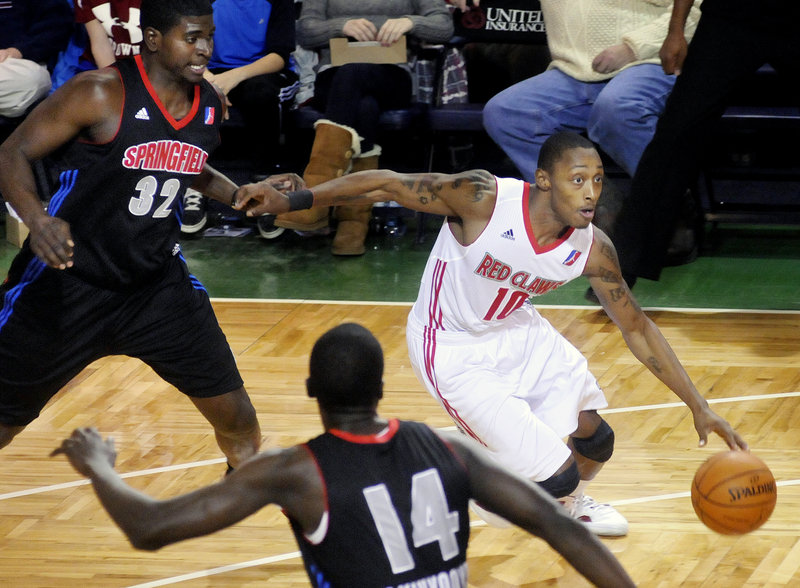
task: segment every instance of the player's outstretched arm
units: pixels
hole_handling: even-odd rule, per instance
[[[275,503],[285,506],[288,513],[302,513],[297,517],[304,528],[312,529],[321,516],[322,490],[314,485],[318,475],[306,451],[296,448],[263,452],[251,458],[220,482],[168,500],[157,500],[130,487],[113,468],[116,456],[112,439],[104,440],[94,428],[81,428],[74,431],[51,455],[65,454],[76,470],[89,478],[101,503],[135,548],[152,551],[178,541],[209,534],[238,522],[268,504]]]
[[[466,465],[469,472],[472,496],[481,506],[543,539],[558,552],[578,571],[597,586],[612,588],[636,586],[615,556],[581,523],[569,516],[565,508],[542,490],[534,482],[522,478],[494,462],[482,448],[459,433],[440,433]]]
[[[747,444],[728,422],[712,411],[707,402],[697,390],[666,339],[655,324],[642,310],[622,277],[616,250],[608,237],[600,230],[595,228],[594,243],[584,273],[606,312],[618,327],[629,349],[646,367],[681,399],[691,410],[701,446],[705,445],[709,434],[715,431],[731,449],[747,449]]]
[[[362,201],[380,202],[393,201],[407,208],[428,213],[466,219],[489,217],[493,208],[496,191],[496,180],[488,171],[476,170],[456,174],[420,173],[405,174],[387,170],[371,170],[351,174],[320,184],[310,190],[288,195],[283,198],[265,200],[261,205],[248,208],[248,215],[279,214],[294,210],[322,206],[332,206]]]

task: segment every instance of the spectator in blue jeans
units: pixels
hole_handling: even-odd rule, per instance
[[[490,99],[484,110],[484,125],[488,133],[510,158],[526,181],[533,182],[541,146],[554,132],[566,130],[584,133],[632,177],[642,153],[652,137],[658,117],[675,82],[675,76],[666,74],[660,67],[658,52],[668,30],[672,2],[647,0],[577,1],[541,0],[551,61],[547,71],[511,86]],[[686,35],[692,37],[700,12],[695,7],[687,20]]]

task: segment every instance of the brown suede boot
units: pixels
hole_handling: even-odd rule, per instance
[[[303,174],[303,179],[309,188],[343,175],[350,170],[352,158],[360,155],[360,138],[354,129],[325,119],[321,119],[315,123],[315,137],[308,163]],[[306,231],[318,230],[327,227],[329,207],[319,207],[277,215],[274,225],[295,230]]]
[[[341,205],[336,207],[335,212],[338,222],[336,233],[332,245],[332,254],[342,256],[357,256],[365,253],[365,240],[368,232],[369,222],[371,218],[372,202],[364,202],[351,205]],[[376,145],[374,149],[353,160],[351,173],[378,168],[378,160],[382,149]]]

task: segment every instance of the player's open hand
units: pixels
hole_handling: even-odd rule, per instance
[[[724,440],[730,449],[735,450],[739,449],[744,450],[748,450],[748,445],[744,440],[731,426],[727,421],[716,414],[708,406],[699,413],[694,416],[694,423],[700,439],[699,446],[706,446],[709,432],[715,432]]]
[[[61,454],[66,455],[72,466],[84,476],[91,477],[93,472],[109,467],[113,468],[116,458],[116,454],[113,439],[108,437],[104,442],[96,428],[76,428],[70,437],[64,440],[60,446],[51,452],[50,457]]]
[[[30,223],[30,243],[31,249],[36,256],[49,266],[56,269],[64,269],[72,267],[74,242],[72,238],[69,223],[59,218],[45,214],[38,217]]]

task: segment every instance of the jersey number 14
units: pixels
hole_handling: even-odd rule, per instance
[[[459,555],[459,546],[456,536],[459,530],[459,512],[449,510],[447,500],[438,470],[431,469],[415,474],[412,478],[411,514],[413,547],[418,547],[438,541],[443,561],[447,561]],[[363,492],[392,569],[395,575],[415,569],[415,563],[407,542],[404,530],[385,483],[364,488]]]

